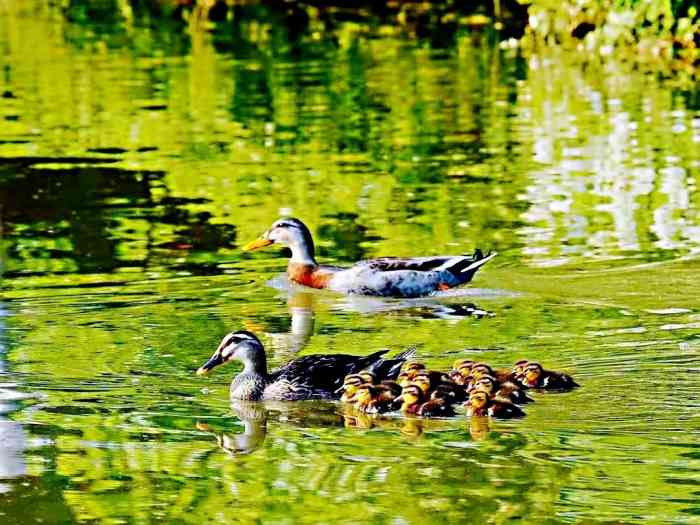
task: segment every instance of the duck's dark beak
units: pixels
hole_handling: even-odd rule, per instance
[[[273,241],[263,237],[253,240],[242,247],[242,251],[253,251],[273,244]]]
[[[196,375],[205,375],[209,372],[215,367],[224,363],[221,352],[218,349],[211,358],[196,371]]]

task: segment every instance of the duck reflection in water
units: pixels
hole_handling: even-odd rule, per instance
[[[233,412],[243,425],[243,433],[231,433],[213,430],[207,423],[197,421],[196,426],[198,430],[212,433],[216,438],[219,447],[232,456],[245,455],[257,450],[263,443],[267,434],[267,427],[268,413],[263,403],[238,400],[232,400],[231,407]]]
[[[235,433],[213,429],[206,422],[196,422],[196,428],[201,431],[210,433],[214,435],[219,446],[230,455],[237,456],[249,454],[260,448],[266,439],[269,421],[284,425],[290,425],[301,428],[334,427],[343,426],[342,418],[337,412],[337,407],[334,403],[321,401],[292,403],[273,401],[252,401],[231,399],[230,406],[234,416],[243,424],[243,432]]]
[[[315,312],[318,308],[364,314],[400,313],[409,317],[424,319],[441,319],[458,321],[467,317],[480,319],[494,317],[494,313],[473,303],[483,297],[488,299],[512,294],[506,291],[478,289],[460,289],[451,294],[439,293],[434,296],[422,298],[404,299],[386,298],[358,295],[340,296],[289,283],[285,275],[279,275],[267,282],[270,286],[286,295],[289,310],[292,320],[290,333],[284,335],[280,340],[287,339],[286,346],[291,348],[295,343],[300,350],[306,344],[313,331]],[[274,339],[277,334],[270,334]]]

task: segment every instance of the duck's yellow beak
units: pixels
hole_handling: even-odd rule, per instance
[[[260,238],[252,241],[243,246],[243,251],[253,251],[267,246],[273,243],[270,239]]]

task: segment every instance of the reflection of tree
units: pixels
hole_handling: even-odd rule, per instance
[[[582,256],[589,258],[618,256],[622,254],[641,253],[646,258],[673,258],[677,250],[697,249],[700,245],[697,226],[689,214],[691,181],[681,161],[693,149],[692,138],[680,114],[661,131],[657,119],[673,114],[672,101],[647,86],[639,87],[639,80],[621,71],[619,75],[630,77],[624,82],[615,74],[601,84],[599,78],[590,78],[577,67],[569,67],[558,61],[552,64],[540,64],[522,87],[518,104],[522,113],[531,115],[533,124],[532,157],[539,165],[530,172],[531,180],[522,197],[530,206],[523,216],[527,224],[521,229],[526,255],[539,264],[561,264]],[[555,99],[542,90],[550,82],[563,92]],[[645,93],[640,104],[624,104],[620,102],[641,92]],[[567,69],[566,82],[562,82],[561,69]],[[660,160],[655,152],[664,152]]]
[[[152,193],[152,186],[163,178],[163,172],[137,171],[100,165],[100,159],[18,159],[3,159],[0,163],[0,200],[3,204],[1,217],[8,259],[4,271],[6,278],[18,269],[23,274],[53,272],[109,272],[121,267],[146,266],[155,248],[214,251],[221,246],[230,245],[235,237],[235,229],[230,225],[210,223],[211,215],[206,212],[193,213],[183,206],[202,200],[164,198],[155,200]],[[154,227],[160,224],[175,225],[171,239],[149,244],[144,257],[120,257],[121,246],[130,240],[127,232],[121,231],[132,222],[145,219]],[[61,165],[60,169],[43,169],[35,165],[51,162]],[[79,167],[70,165],[80,161],[92,161],[98,165],[90,167]],[[197,274],[197,264],[190,264],[189,268]]]

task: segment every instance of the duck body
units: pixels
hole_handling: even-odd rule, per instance
[[[274,243],[286,244],[293,251],[287,270],[289,281],[314,288],[327,289],[346,294],[351,294],[407,298],[424,296],[468,283],[481,266],[487,263],[495,254],[484,255],[479,249],[472,255],[441,256],[406,258],[395,258],[387,257],[361,261],[348,268],[320,265],[315,261],[313,240],[307,227],[297,219],[290,218],[277,221],[260,238],[244,246],[244,250],[252,251]]]
[[[570,375],[563,373],[544,369],[539,363],[529,362],[518,379],[520,384],[527,388],[560,391],[568,391],[580,386]]]
[[[240,331],[226,335],[210,359],[198,370],[198,374],[203,375],[216,366],[232,360],[238,360],[244,363],[244,370],[233,379],[230,388],[230,398],[240,400],[284,400],[288,401],[312,399],[335,399],[340,397],[344,378],[349,375],[368,369],[381,379],[392,379],[396,377],[404,360],[412,356],[415,350],[411,349],[392,359],[382,358],[387,349],[365,356],[360,356],[345,354],[311,355],[292,360],[278,369],[268,373],[263,345],[255,335],[247,331]]]
[[[526,414],[520,407],[508,401],[492,397],[487,391],[481,390],[475,390],[470,393],[469,400],[465,403],[467,416],[488,416],[505,419],[522,417]]]
[[[514,404],[507,401],[502,401],[494,399],[486,407],[479,409],[467,408],[466,416],[489,416],[503,419],[518,418],[523,417],[525,414],[521,408]]]

